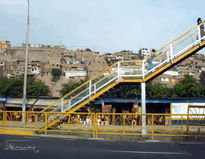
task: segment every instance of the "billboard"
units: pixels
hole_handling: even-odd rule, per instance
[[[205,103],[172,103],[171,109],[171,113],[174,114],[195,114],[193,115],[198,114],[205,114],[205,108]],[[181,118],[181,116],[180,115],[176,116],[172,115],[172,119]],[[204,107],[190,107],[189,109],[189,113],[188,111],[188,107],[190,106],[204,106]],[[185,116],[183,116],[183,118],[188,118]]]

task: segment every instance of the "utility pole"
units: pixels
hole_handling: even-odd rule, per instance
[[[28,51],[29,35],[29,25],[30,21],[29,12],[30,11],[29,0],[27,0],[28,5],[27,20],[27,26],[26,39],[26,43],[25,58],[25,62],[24,73],[24,77],[23,92],[23,98],[22,111],[26,111],[26,101],[27,89],[26,91],[27,87],[27,65]],[[24,114],[23,112],[22,117],[23,123],[25,120],[25,112]]]

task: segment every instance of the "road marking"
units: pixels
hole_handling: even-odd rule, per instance
[[[139,143],[147,143],[145,144],[150,143],[164,143],[162,141],[156,140],[146,140],[144,141],[136,141]]]
[[[103,138],[87,138],[87,140],[101,140],[105,141],[105,139]]]
[[[144,151],[127,151],[113,150],[102,150],[108,152],[124,153],[128,153],[143,154],[155,154],[170,155],[190,155],[192,154],[181,152],[158,152]]]
[[[29,139],[36,139],[41,137],[35,136],[25,136],[22,138]]]
[[[65,140],[70,141],[74,141],[78,139],[75,138],[62,138],[63,142]]]
[[[189,145],[193,144],[197,144],[195,145],[200,144],[198,145],[203,144],[205,143],[200,142],[181,142],[178,144],[189,144],[187,145],[191,144]]]

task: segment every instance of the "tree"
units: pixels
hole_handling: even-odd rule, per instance
[[[40,81],[36,82],[33,83],[28,85],[27,87],[28,93],[27,92],[28,96],[38,96],[36,97],[43,96],[48,96],[50,92],[49,87]]]
[[[4,78],[0,78],[0,96],[7,97],[18,96],[22,96],[23,88],[23,81],[19,79],[12,79]]]
[[[111,90],[111,92],[105,97],[117,97],[128,98],[132,98],[139,97],[141,93],[140,90],[139,85],[120,85],[115,88],[116,89]]]
[[[151,82],[150,81],[147,85],[146,89],[146,93],[148,98],[167,98],[171,96],[172,90],[171,88],[164,87],[162,84],[158,83],[154,84]]]
[[[55,82],[59,80],[62,73],[60,69],[52,69],[51,71],[52,77],[53,75],[52,81]]]
[[[205,71],[202,71],[200,74],[200,82],[201,86],[205,86]]]
[[[146,88],[146,92],[147,98],[161,98],[180,97],[205,97],[205,87],[201,87],[199,83],[197,83],[195,79],[194,79],[190,76],[184,76],[186,77],[179,82],[180,83],[175,84],[173,88],[168,88],[158,83],[153,84],[152,82],[147,83]],[[141,97],[141,89],[140,85],[118,85],[107,94],[106,97],[113,97],[130,98]],[[78,83],[76,84],[65,84],[63,90],[62,88],[61,92],[63,95],[71,91],[80,85],[82,83]]]
[[[23,80],[21,78],[17,79],[0,78],[0,96],[5,97],[22,97],[23,89]],[[34,78],[28,78],[27,85],[27,96],[48,96],[50,92],[49,87],[47,86],[43,83],[39,81],[37,82],[35,82]]]
[[[197,83],[195,79],[193,79],[190,75],[189,77],[188,75],[183,78],[185,79],[182,79],[179,83],[175,84],[173,88],[172,97],[199,97],[203,96],[202,92],[202,88],[201,88],[199,83]]]
[[[111,91],[107,97],[115,97],[130,98],[141,97],[141,89],[140,85],[121,85],[115,89]],[[171,88],[164,87],[163,85],[158,83],[154,84],[152,82],[148,82],[146,86],[146,93],[148,98],[166,98],[170,97],[172,92]]]
[[[64,95],[70,92],[76,88],[84,83],[85,83],[86,80],[79,80],[81,81],[77,83],[73,83],[63,84],[63,87],[60,91],[61,95]]]
[[[85,51],[91,52],[93,51],[89,48],[86,48]]]

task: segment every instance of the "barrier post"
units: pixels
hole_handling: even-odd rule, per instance
[[[7,112],[5,110],[3,113],[3,129],[7,128],[6,127],[7,114]]]
[[[154,115],[152,113],[152,140],[154,140]]]
[[[189,114],[187,114],[187,132],[189,132]]]
[[[126,115],[123,115],[123,134],[125,134],[125,121]]]
[[[95,114],[92,114],[92,116],[93,122],[92,120],[93,124],[93,138],[97,137],[96,136],[95,132],[97,131],[95,131],[96,127],[96,119]]]
[[[35,120],[34,118],[35,122],[34,129],[38,128],[37,127],[37,115],[39,114],[35,114]]]
[[[68,129],[70,129],[70,113],[68,116]]]
[[[96,123],[95,121],[95,136],[97,139],[98,135],[98,121],[97,120],[98,114],[96,114],[95,119]]]
[[[181,115],[181,135],[183,135],[183,115]]]
[[[24,111],[23,114],[24,114],[24,118],[23,121],[24,119],[23,126],[25,130],[27,117],[27,112]]]
[[[47,119],[48,115],[46,111],[45,116],[45,134],[47,134]]]

